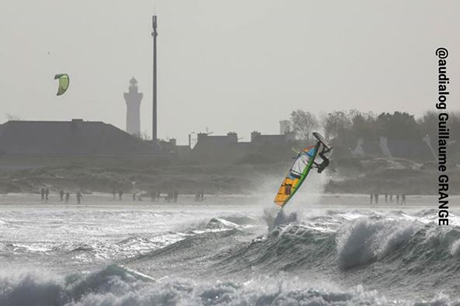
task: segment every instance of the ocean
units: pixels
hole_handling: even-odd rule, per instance
[[[405,206],[385,202],[381,195],[379,205],[370,205],[368,196],[354,195],[322,195],[300,196],[286,207],[287,214],[296,214],[296,221],[268,230],[268,224],[277,212],[271,196],[207,196],[204,202],[195,202],[191,196],[180,196],[178,203],[135,201],[127,195],[122,202],[103,194],[85,195],[82,204],[60,202],[55,194],[45,203],[37,195],[11,194],[0,196],[0,305],[217,305],[452,305],[460,305],[460,198],[451,197],[450,226],[437,226],[437,198],[409,196]]]

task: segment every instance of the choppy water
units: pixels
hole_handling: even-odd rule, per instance
[[[294,203],[290,209],[303,208],[298,213],[298,221],[267,232],[267,208],[272,207],[270,200],[253,197],[216,197],[199,204],[183,198],[181,205],[119,202],[103,196],[86,197],[83,206],[63,205],[57,202],[39,203],[30,195],[2,196],[0,204],[0,305],[421,305],[460,305],[460,220],[458,210],[452,209],[452,225],[443,228],[436,225],[435,199],[413,198],[407,207],[384,206],[374,207],[365,205],[366,199],[359,197],[334,197]]]

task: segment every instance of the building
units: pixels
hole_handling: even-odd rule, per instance
[[[152,156],[159,153],[154,146],[117,128],[112,125],[101,122],[90,122],[79,119],[74,119],[71,121],[8,121],[0,126],[0,155],[5,156],[9,155],[22,156],[102,156]]]
[[[288,120],[284,120],[280,121],[280,133],[281,135],[286,134],[291,132],[291,122]]]
[[[143,93],[138,92],[137,80],[133,77],[130,81],[129,92],[124,94],[124,98],[126,102],[127,109],[126,118],[126,132],[132,135],[139,136],[141,135],[140,120],[140,107],[141,101],[143,97]]]
[[[370,140],[358,139],[356,147],[352,151],[353,156],[367,157],[376,157],[397,158],[401,158],[424,162],[435,160],[432,149],[430,147],[424,140],[405,140],[387,139],[387,137],[380,137],[379,141],[375,140]]]
[[[230,132],[225,135],[210,135],[206,133],[199,133],[196,144],[190,153],[190,161],[200,163],[257,163],[276,162],[285,160],[292,155],[292,147],[295,141],[294,133],[288,133],[281,135],[264,135],[256,131],[251,133],[251,142],[239,142],[237,133]]]

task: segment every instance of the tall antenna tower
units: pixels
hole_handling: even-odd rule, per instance
[[[157,51],[156,44],[157,34],[158,36],[157,29],[157,16],[153,14],[152,19],[152,24],[153,30],[152,34],[153,40],[153,94],[152,98],[153,106],[152,131],[152,141],[156,144],[158,140],[157,135],[157,64],[156,55]]]

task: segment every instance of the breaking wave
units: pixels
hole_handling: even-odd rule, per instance
[[[297,221],[277,227],[272,231],[255,239],[264,217],[256,218],[237,215],[209,218],[193,224],[186,224],[176,231],[166,233],[173,237],[166,242],[157,243],[151,236],[133,236],[117,242],[116,246],[127,249],[142,248],[142,252],[133,252],[134,256],[115,261],[119,263],[91,273],[78,273],[61,276],[31,271],[20,272],[0,270],[0,305],[203,305],[380,305],[441,306],[460,305],[460,300],[456,299],[460,285],[457,274],[460,269],[460,226],[438,227],[433,220],[434,212],[430,210],[411,213],[400,211],[373,212],[329,210],[307,216],[296,216]],[[100,249],[98,245],[80,244],[72,247],[68,253],[90,253]]]
[[[215,268],[236,273],[251,269],[257,269],[271,273],[282,271],[305,275],[318,274],[325,275],[342,283],[358,285],[365,283],[374,288],[387,288],[396,292],[400,290],[400,281],[406,279],[414,280],[404,288],[420,293],[426,288],[452,293],[457,291],[460,284],[455,275],[460,268],[460,228],[453,226],[442,228],[433,223],[421,222],[420,219],[405,215],[399,216],[397,212],[384,215],[375,214],[363,215],[358,217],[330,212],[326,216],[316,217],[299,223],[277,228],[264,239],[256,239],[236,250],[215,266]]]
[[[64,277],[40,273],[29,273],[4,276],[0,277],[0,305],[7,306],[25,305],[34,306],[50,305],[81,306],[106,305],[116,306],[127,305],[260,305],[383,305],[395,304],[383,297],[376,291],[365,291],[360,285],[349,290],[342,290],[330,285],[321,284],[321,288],[293,279],[261,277],[245,282],[231,281],[220,281],[203,283],[184,279],[168,279],[160,281],[151,280],[135,272],[116,265],[112,265],[100,271],[89,274],[72,274]],[[456,304],[446,296],[442,295],[426,302],[422,301],[398,301],[398,305],[426,306],[431,305],[447,306]]]

